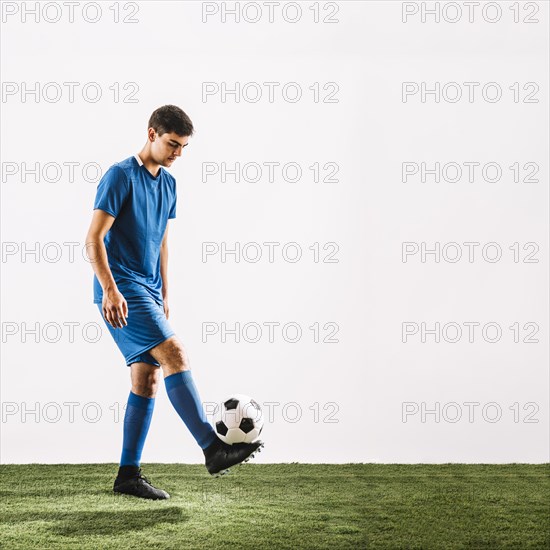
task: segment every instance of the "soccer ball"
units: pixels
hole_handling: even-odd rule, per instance
[[[248,396],[241,394],[234,394],[223,403],[221,411],[221,419],[215,423],[215,429],[219,438],[227,444],[250,443],[256,440],[259,436],[263,427],[263,416],[259,404]]]

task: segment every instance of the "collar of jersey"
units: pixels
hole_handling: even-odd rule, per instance
[[[150,178],[154,181],[159,181],[162,168],[163,167],[159,167],[159,172],[158,174],[155,178],[144,165],[141,159],[138,154],[134,154],[134,157],[138,163],[139,166],[144,168],[145,171]]]

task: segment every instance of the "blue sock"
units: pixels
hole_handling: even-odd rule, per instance
[[[169,399],[179,415],[182,419],[196,440],[199,446],[204,449],[210,445],[218,438],[211,424],[207,421],[198,392],[194,383],[190,370],[186,370],[168,376],[164,379]]]
[[[147,398],[130,392],[124,419],[123,442],[123,446],[120,464],[122,466],[128,465],[138,467],[140,464],[141,456],[145,441],[150,425],[154,407],[155,398]]]

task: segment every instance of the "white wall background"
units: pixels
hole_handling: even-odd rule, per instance
[[[255,6],[262,10],[259,23],[222,21],[222,9],[235,3],[217,3],[218,13],[202,21],[202,2],[119,2],[120,19],[132,17],[136,23],[114,23],[113,2],[102,2],[98,22],[93,6],[76,6],[72,24],[62,2],[50,3],[49,11],[23,16],[35,3],[4,2],[1,32],[2,271],[1,458],[2,463],[117,462],[120,454],[123,407],[129,388],[129,371],[92,302],[92,270],[81,254],[99,176],[83,174],[83,165],[96,162],[102,170],[142,149],[149,115],[158,106],[172,102],[189,113],[197,132],[171,171],[177,179],[179,203],[170,238],[171,323],[187,348],[202,400],[215,403],[235,391],[252,395],[261,404],[278,403],[264,430],[266,449],[257,462],[548,462],[548,60],[548,2],[522,4],[516,24],[510,2],[498,2],[502,12],[499,22],[487,22],[498,12],[477,10],[469,23],[465,5],[460,21],[448,7],[438,23],[420,16],[431,3],[344,1],[318,4],[322,18],[338,19],[337,23],[314,23],[313,2],[298,2],[303,15],[295,24],[285,21],[279,6],[270,24],[266,5],[256,2],[243,16],[253,18]],[[160,388],[143,462],[200,462],[203,456]],[[304,172],[298,183],[287,182],[277,170],[273,182],[222,181],[218,175],[202,181],[202,167],[204,163],[297,162]],[[402,163],[497,163],[503,171],[499,182],[485,181],[478,168],[474,180],[420,182],[419,175],[402,182]],[[202,341],[204,323],[298,323],[304,332],[297,343],[286,342],[278,329],[271,343],[265,328],[259,343],[221,341],[219,334]],[[473,102],[411,98],[402,102],[402,82],[479,83]],[[265,253],[258,263],[200,256],[203,242],[258,243]],[[204,82],[257,83],[265,93],[258,102],[201,95]],[[464,257],[453,264],[451,248],[439,262],[416,254],[402,262],[402,243],[461,243]],[[451,326],[439,343],[414,335],[402,342],[403,322],[462,326],[464,334],[453,344]],[[309,165],[338,163],[337,182],[313,182]],[[314,262],[310,245],[337,242],[337,263]],[[337,343],[314,343],[310,325],[338,324]],[[335,103],[314,102],[310,85],[336,82]],[[304,95],[296,104],[285,100],[279,91],[287,82],[298,82]],[[300,243],[303,259],[293,264],[280,256],[283,243]],[[491,104],[479,92],[488,81],[500,84],[503,98]],[[502,247],[502,259],[493,263],[482,258],[482,246],[492,241]],[[538,171],[530,181],[514,182],[510,166],[518,162],[522,181],[528,174],[525,163],[536,163]],[[502,327],[501,340],[490,344],[480,331],[489,322]],[[81,95],[86,83],[97,83],[103,96],[95,103]],[[525,103],[528,82],[538,83],[537,103]],[[535,263],[526,263],[525,243],[536,243]],[[268,241],[281,243],[271,264],[266,255]],[[468,261],[465,242],[478,242],[473,263]],[[21,93],[37,85],[51,100]],[[271,103],[264,82],[280,82]],[[466,332],[468,322],[480,323],[471,343]],[[403,3],[419,12],[402,22]],[[71,102],[66,82],[78,82]],[[440,417],[420,414],[439,405]],[[513,243],[519,243],[520,261],[514,262]],[[508,87],[519,83],[519,103]],[[39,175],[21,173],[38,163]],[[76,163],[73,179],[64,163]],[[104,329],[95,343],[94,324]],[[519,342],[514,342],[514,322],[519,328]],[[414,414],[403,417],[404,402]],[[299,406],[302,418],[292,422]]]

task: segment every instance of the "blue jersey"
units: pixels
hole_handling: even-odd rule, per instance
[[[151,175],[137,154],[111,166],[103,176],[98,185],[93,209],[100,209],[115,217],[113,224],[104,239],[107,252],[109,266],[118,288],[124,297],[151,296],[162,305],[162,279],[160,273],[160,248],[165,231],[168,219],[176,217],[176,182],[174,177],[161,167],[156,178]],[[94,273],[94,303],[102,303],[103,289]]]

